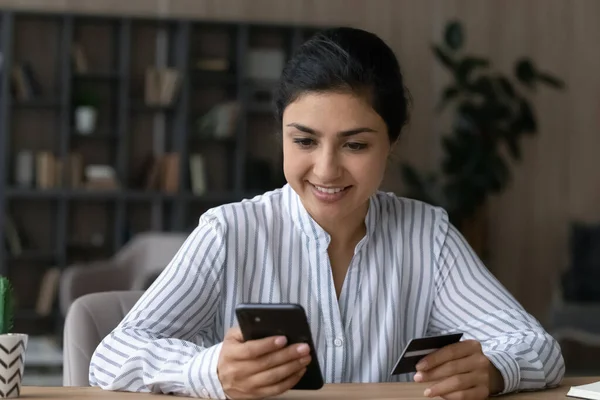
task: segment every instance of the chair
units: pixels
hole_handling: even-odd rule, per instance
[[[144,291],[114,291],[110,292],[94,293],[85,295],[76,299],[71,306],[66,316],[63,342],[63,386],[89,386],[89,367],[92,355],[98,345],[121,321],[142,295]]]
[[[76,264],[65,268],[60,279],[59,300],[61,314],[65,316],[74,300],[85,294],[108,291],[141,290],[146,289],[154,278],[159,275],[172,259],[186,240],[187,235],[182,233],[152,232],[146,232],[135,236],[110,259],[84,264]]]

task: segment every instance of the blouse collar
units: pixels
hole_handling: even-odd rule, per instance
[[[323,241],[329,244],[330,240],[330,236],[311,216],[303,205],[299,196],[288,183],[283,188],[283,205],[289,214],[295,226],[311,240]],[[377,195],[370,196],[368,210],[365,219],[366,228],[367,232],[366,236],[367,240],[375,231],[378,224],[377,222],[380,218],[382,205],[377,200]]]

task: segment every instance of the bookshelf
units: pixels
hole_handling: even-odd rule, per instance
[[[14,232],[0,229],[0,273],[13,278],[19,306],[17,327],[28,334],[41,326],[46,330],[54,317],[36,315],[36,297],[48,271],[78,262],[87,262],[115,254],[134,234],[149,230],[190,232],[207,208],[249,197],[284,184],[280,169],[280,155],[268,95],[278,80],[266,78],[257,60],[272,60],[275,67],[318,28],[310,27],[171,19],[20,12],[0,10],[0,51],[3,61],[0,70],[0,228],[9,222]],[[92,104],[95,114],[81,109]],[[95,119],[94,129],[83,128]],[[202,164],[204,173],[194,168]],[[16,252],[15,240],[21,241]]]

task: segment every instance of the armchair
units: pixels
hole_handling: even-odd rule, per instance
[[[111,291],[136,290],[144,290],[152,279],[159,275],[175,255],[188,236],[182,233],[149,232],[135,236],[110,259],[84,264],[75,264],[66,268],[61,277],[59,289],[59,304],[62,315],[66,316],[73,301],[82,296],[91,293]]]

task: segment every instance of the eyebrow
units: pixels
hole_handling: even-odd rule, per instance
[[[367,132],[377,132],[371,128],[365,127],[360,127],[353,129],[339,132],[338,135],[343,137],[347,137],[355,135],[360,133]],[[313,129],[303,125],[296,123],[291,123],[286,126],[293,127],[303,132],[314,135],[319,135],[319,132]]]

